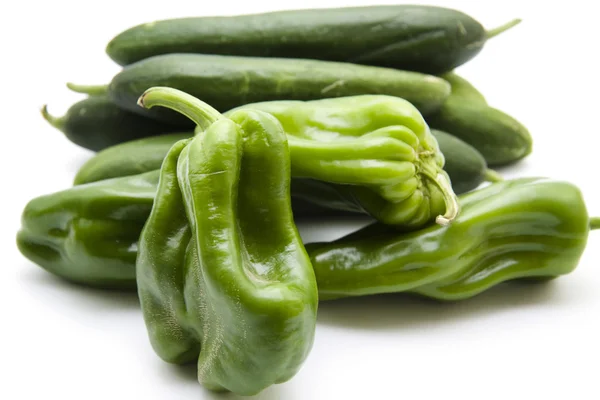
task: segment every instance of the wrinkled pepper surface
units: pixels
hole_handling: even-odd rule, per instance
[[[135,270],[134,265],[138,249],[138,239],[143,226],[147,220],[156,195],[159,178],[159,169],[142,174],[113,178],[76,186],[32,199],[26,204],[21,217],[21,227],[17,235],[17,246],[25,257],[52,273],[75,283],[102,288],[135,288]],[[331,210],[302,200],[302,182],[292,183],[292,189],[299,193],[292,196],[292,207],[295,218],[310,217],[326,214],[331,216]],[[353,208],[355,203],[342,204],[347,199],[337,199],[337,193],[326,186],[320,198],[329,205],[335,204],[338,209]]]
[[[589,219],[587,209],[579,189],[571,183],[546,179],[522,178],[496,183],[460,196],[461,214],[450,226],[431,225],[417,231],[403,233],[379,223],[368,226],[348,236],[329,243],[310,243],[305,245],[316,274],[320,300],[380,293],[408,291],[439,299],[466,299],[506,280],[537,277],[556,277],[571,272],[577,265],[587,242],[589,230],[600,228],[600,219]],[[95,186],[113,186],[112,194],[127,186],[120,183],[132,178],[119,178],[112,180],[93,183],[33,200],[26,208],[19,238],[21,250],[26,257],[51,272],[68,279],[77,278],[78,282],[99,286],[122,276],[130,283],[126,286],[135,286],[135,253],[141,224],[148,216],[154,190],[139,191],[137,196],[127,190],[121,191],[122,199],[112,203],[112,211],[105,206],[90,214],[100,199],[85,196],[76,201],[60,199],[85,190],[104,196]],[[106,252],[94,252],[95,236],[78,234],[83,225],[92,232],[95,223],[102,231],[106,215],[125,221],[138,219],[139,231],[126,236],[120,236],[121,225],[115,223],[114,230],[104,229]],[[65,229],[64,236],[74,238],[69,241],[57,240],[54,232]],[[61,203],[71,211],[61,212]],[[77,219],[86,220],[86,226]],[[112,250],[119,248],[129,252]]]
[[[252,396],[270,385],[290,380],[301,367],[313,344],[318,300],[316,282],[310,261],[293,220],[290,197],[290,164],[285,133],[276,118],[260,111],[244,110],[213,123],[195,138],[181,141],[174,145],[162,165],[159,184],[153,208],[140,236],[136,270],[138,290],[145,321],[153,348],[163,360],[177,364],[197,362],[199,382],[208,389]]]
[[[54,274],[76,283],[105,288],[135,288],[135,262],[137,254],[139,235],[150,214],[155,196],[159,179],[159,170],[142,174],[105,180],[86,185],[75,186],[71,188],[35,198],[28,202],[21,216],[21,227],[17,235],[17,244],[20,251],[28,259]]]
[[[202,132],[213,122],[241,111],[253,109],[266,112],[278,119],[287,134],[293,177],[312,179],[346,186],[348,200],[354,203],[356,208],[371,215],[381,222],[403,228],[416,229],[433,221],[442,224],[449,224],[459,213],[458,204],[447,174],[443,169],[444,159],[437,142],[419,111],[406,100],[392,96],[374,95],[355,96],[338,99],[327,99],[308,102],[294,101],[255,103],[232,110],[223,115],[209,105],[183,92],[172,88],[156,87],[148,89],[143,96],[147,107],[158,105],[170,108],[187,116],[197,124],[197,132]]]
[[[381,224],[374,224],[338,240],[328,243],[312,243],[307,246],[317,278],[320,300],[394,292],[410,292],[441,300],[458,300],[470,298],[502,282],[517,279],[551,279],[571,272],[576,268],[586,246],[590,229],[600,228],[600,219],[589,219],[581,191],[571,183],[539,178],[522,178],[497,183],[461,196],[462,213],[450,226],[444,227],[433,225],[418,231],[400,235]]]

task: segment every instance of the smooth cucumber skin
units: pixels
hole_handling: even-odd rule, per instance
[[[485,160],[481,154],[473,147],[461,140],[445,132],[433,129],[431,129],[431,132],[438,142],[440,148],[445,158],[444,169],[450,177],[453,190],[457,193],[464,193],[472,190],[476,188],[485,181],[485,174],[487,170],[487,165]]]
[[[116,105],[107,96],[91,96],[72,105],[61,119],[61,130],[70,141],[79,146],[94,151],[99,151],[117,144],[140,138],[173,132],[176,130],[172,125],[161,123],[122,109]]]
[[[164,158],[172,146],[178,141],[192,137],[194,134],[191,132],[167,134],[149,137],[130,141],[104,149],[88,160],[78,171],[74,179],[73,185],[78,185],[119,177],[135,175],[158,169],[160,169]]]
[[[439,76],[448,82],[451,86],[451,94],[452,98],[459,98],[470,101],[470,102],[485,105],[487,105],[487,101],[484,95],[468,81],[454,72],[450,72]]]
[[[480,52],[486,41],[486,31],[478,21],[458,10],[433,6],[413,5],[391,5],[278,11],[258,14],[185,18],[157,21],[135,26],[121,33],[111,40],[106,49],[107,54],[120,65],[127,65],[156,55],[172,53],[197,53],[265,57],[318,59],[379,66],[437,74],[447,72],[473,58]]]
[[[146,59],[126,67],[114,77],[109,86],[109,94],[115,103],[128,110],[185,127],[193,126],[189,119],[171,110],[159,107],[144,109],[136,103],[145,90],[155,86],[166,86],[181,90],[202,100],[222,112],[250,103],[279,100],[313,100],[367,94],[380,94],[400,97],[410,102],[423,114],[435,112],[450,95],[450,84],[441,78],[426,74],[369,66],[315,60],[226,56],[193,54],[167,54]]]
[[[518,161],[529,155],[532,150],[532,138],[526,127],[509,115],[495,108],[457,98],[447,100],[438,112],[425,118],[431,128],[444,131],[460,139],[474,147],[484,158],[489,166],[494,167],[507,165]]]

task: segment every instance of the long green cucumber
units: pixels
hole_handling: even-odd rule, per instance
[[[475,57],[483,48],[487,40],[517,24],[520,20],[514,20],[500,27],[487,31],[477,20],[461,11],[442,7],[418,5],[376,6],[276,11],[266,13],[230,16],[215,16],[184,18],[156,21],[135,26],[121,33],[111,40],[106,49],[107,54],[120,65],[126,65],[157,55],[172,53],[196,53],[264,57],[317,59],[379,66],[437,74],[447,72]]]
[[[498,167],[514,163],[526,157],[532,152],[533,142],[530,132],[522,123],[506,113],[487,104],[483,95],[464,78],[454,75],[448,79],[452,86],[452,93],[436,113],[424,116],[431,128],[442,130],[458,138],[474,147],[484,158],[488,165],[492,167]]]
[[[383,94],[404,98],[426,115],[438,109],[450,94],[450,84],[441,78],[426,74],[369,66],[314,60],[243,57],[191,54],[168,54],[149,58],[126,67],[114,77],[108,87],[108,92],[113,101],[122,108],[163,121],[177,124],[183,127],[190,127],[190,120],[170,110],[159,108],[148,110],[138,106],[137,101],[141,94],[150,87],[165,86],[181,90],[202,100],[222,112],[250,103],[279,100],[310,100],[366,94]],[[70,84],[73,90],[85,93],[89,87]]]
[[[121,143],[144,137],[173,132],[177,131],[173,126],[155,121],[117,107],[107,96],[91,96],[72,105],[63,117],[52,116],[45,105],[41,110],[42,116],[53,126],[63,132],[70,141],[79,146],[94,151],[99,151],[111,146]]]
[[[79,170],[74,180],[74,185],[79,185],[112,178],[134,175],[154,170],[160,168],[163,159],[173,144],[179,140],[193,136],[192,132],[187,133],[169,134],[141,139],[125,143],[108,148],[100,152],[86,162]],[[496,181],[501,179],[496,173],[487,169],[485,162],[480,154],[470,146],[456,138],[443,132],[432,130],[446,159],[446,164],[444,168],[449,174],[455,193],[462,193],[474,189],[485,181]]]

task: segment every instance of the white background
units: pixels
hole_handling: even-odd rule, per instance
[[[28,199],[68,187],[76,170],[92,153],[72,145],[42,119],[38,109],[47,102],[52,113],[59,114],[81,97],[66,90],[65,82],[106,83],[119,68],[103,53],[106,43],[121,30],[142,22],[180,16],[245,13],[281,9],[357,5],[369,2],[344,0],[294,1],[176,1],[132,1],[70,2],[56,1],[2,2],[0,13],[1,146],[0,223],[1,268],[0,287],[2,314],[0,321],[0,399],[232,399],[233,395],[215,396],[197,384],[193,369],[170,366],[155,356],[148,342],[136,296],[83,289],[60,281],[22,257],[14,245],[21,212]],[[320,305],[315,346],[300,372],[288,383],[268,388],[257,399],[599,399],[600,322],[600,231],[591,234],[588,248],[577,270],[548,284],[536,286],[507,285],[460,303],[442,304],[390,296],[340,301]],[[533,155],[518,165],[502,172],[508,177],[532,175],[566,179],[582,187],[591,215],[600,215],[600,195],[598,173],[599,99],[598,24],[592,1],[439,1],[435,3],[464,10],[490,28],[520,16],[524,23],[489,42],[479,56],[458,70],[483,92],[491,104],[511,114],[528,126],[535,140]],[[324,222],[300,227],[306,241],[333,239],[353,229],[353,224]]]

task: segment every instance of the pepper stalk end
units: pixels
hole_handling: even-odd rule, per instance
[[[149,109],[155,106],[161,106],[175,111],[182,114],[187,117],[199,126],[202,130],[206,130],[211,125],[218,120],[224,118],[220,112],[208,104],[193,96],[180,90],[169,87],[156,86],[148,89],[138,98],[137,104],[144,108]]]
[[[452,223],[453,220],[456,219],[460,212],[460,208],[457,197],[452,188],[446,176],[439,174],[432,180],[438,187],[441,191],[444,198],[445,203],[446,207],[446,212],[442,215],[438,215],[436,218],[436,223],[443,226],[447,226]]]

